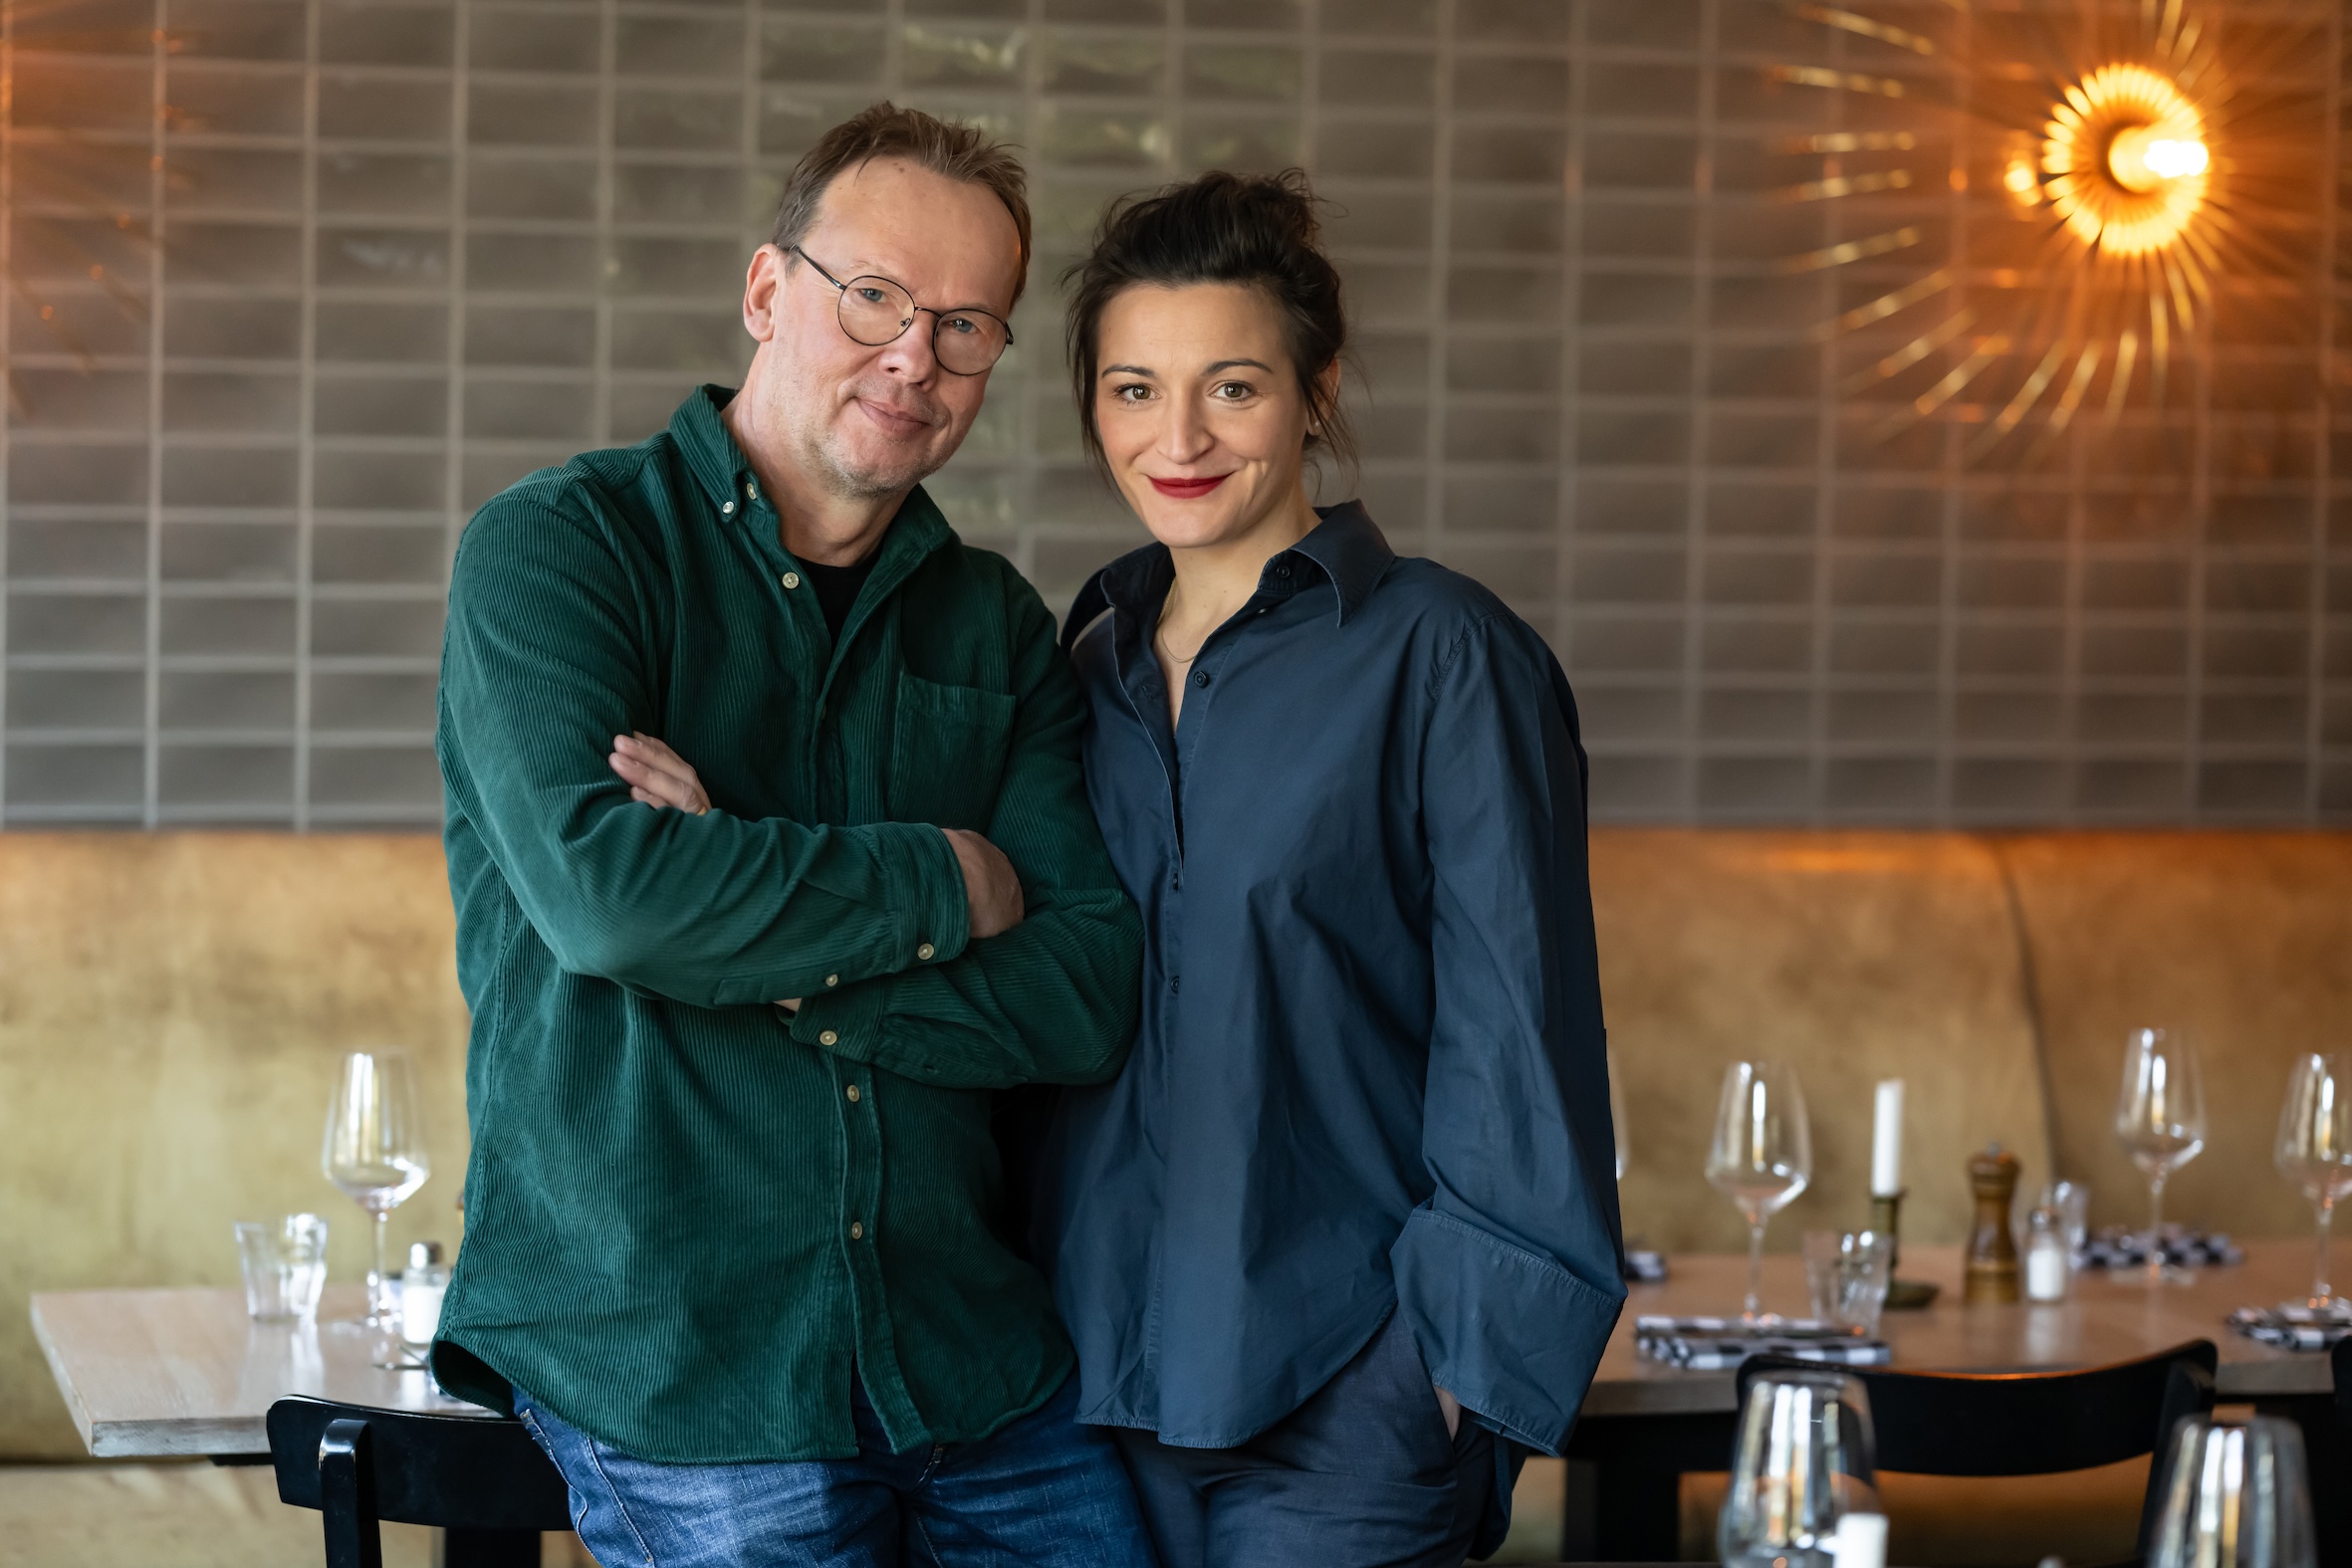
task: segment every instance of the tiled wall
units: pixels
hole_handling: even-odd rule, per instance
[[[864,4],[62,0],[4,12],[13,114],[0,155],[9,297],[0,821],[431,825],[439,813],[430,732],[444,560],[469,509],[530,467],[654,429],[686,387],[741,365],[734,294],[785,167],[818,129],[884,93],[990,123],[1029,149],[1041,230],[1038,280],[980,426],[936,489],[966,534],[1011,554],[1056,603],[1136,534],[1081,463],[1061,379],[1053,281],[1108,196],[1194,167],[1305,163],[1331,199],[1369,385],[1362,491],[1395,540],[1483,577],[1551,637],[1580,692],[1604,819],[1850,822],[2347,822],[2352,810],[2352,422],[2330,429],[2315,384],[2338,326],[2335,191],[2341,20],[2320,0],[2294,14],[2315,42],[2284,59],[2311,148],[2270,311],[2225,315],[2221,344],[2172,400],[2034,457],[1970,462],[1960,423],[1874,440],[1839,381],[1899,336],[1823,337],[1838,311],[1969,250],[1991,196],[1926,184],[1849,204],[1788,202],[1790,134],[1927,112],[1942,66],[1759,0],[893,0]],[[1928,237],[1881,268],[1791,270],[1790,253],[1898,223]],[[1802,80],[1864,70],[1908,73],[1919,89],[1900,106]],[[1943,37],[1952,6],[1857,8]]]

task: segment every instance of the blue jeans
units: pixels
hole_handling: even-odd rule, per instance
[[[1298,1410],[1237,1448],[1195,1449],[1167,1445],[1150,1432],[1118,1429],[1113,1433],[1135,1482],[1162,1568],[1457,1568],[1473,1544],[1500,1545],[1518,1453],[1466,1416],[1451,1436],[1411,1330],[1394,1313],[1372,1340]]]
[[[568,1481],[576,1529],[603,1568],[1154,1568],[1130,1483],[1105,1436],[1074,1422],[1078,1382],[1073,1375],[1048,1404],[981,1442],[892,1454],[859,1385],[851,1380],[858,1456],[847,1459],[701,1465],[657,1463],[630,1457],[575,1429],[516,1389],[516,1412]]]

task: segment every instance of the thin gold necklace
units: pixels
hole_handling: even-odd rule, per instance
[[[1155,627],[1155,644],[1172,663],[1182,666],[1192,664],[1205,644],[1206,637],[1197,645],[1193,655],[1180,657],[1175,654],[1172,643],[1168,640],[1166,622],[1169,609],[1175,597],[1176,587],[1172,586],[1168,597],[1163,600],[1162,613]]]

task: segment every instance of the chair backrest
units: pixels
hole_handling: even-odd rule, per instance
[[[2334,1394],[2340,1422],[2346,1429],[2352,1429],[2352,1337],[2338,1340],[2331,1350],[2331,1368]]]
[[[334,1513],[347,1509],[373,1534],[373,1521],[386,1520],[464,1530],[568,1530],[571,1526],[566,1483],[520,1421],[408,1413],[349,1406],[305,1396],[276,1401],[266,1416],[271,1452],[282,1502]],[[336,1533],[330,1517],[331,1558]]]
[[[2054,1473],[2100,1466],[2154,1454],[2140,1531],[2145,1544],[2161,1492],[2163,1451],[2176,1424],[2187,1416],[2211,1413],[2219,1351],[2212,1341],[2196,1339],[2144,1358],[2080,1370],[1947,1373],[1868,1368],[1824,1369],[1820,1363],[1777,1357],[1753,1357],[1739,1368],[1738,1387],[1743,1408],[1752,1382],[1767,1370],[1841,1370],[1859,1377],[1869,1394],[1878,1466],[1884,1470],[1947,1476],[1989,1477]]]

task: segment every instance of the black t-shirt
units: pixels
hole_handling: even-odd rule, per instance
[[[864,560],[845,566],[827,565],[804,561],[802,569],[818,596],[821,608],[831,635],[838,640],[847,616],[873,564],[874,555],[870,554]]]

